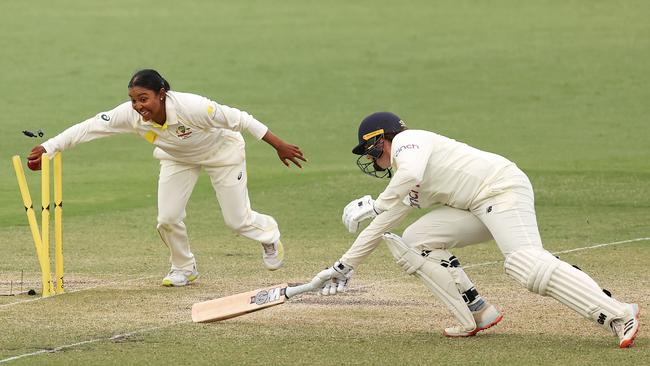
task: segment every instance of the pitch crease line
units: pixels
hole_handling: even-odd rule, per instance
[[[650,240],[650,237],[641,237],[643,238],[638,238],[608,243],[595,244],[590,246],[560,251],[554,252],[550,253],[556,255],[586,250],[599,248],[608,246],[624,244],[634,242],[642,241],[646,241]],[[481,263],[465,266],[463,268],[470,268],[484,266],[493,264],[497,264],[503,262],[503,260],[499,260],[501,261],[496,261]]]
[[[586,247],[577,248],[566,250],[554,252],[551,253],[557,255],[559,254],[563,254],[580,251],[599,248],[609,246],[624,244],[634,242],[645,241],[649,241],[650,237],[640,237],[642,238],[637,238],[607,243],[594,244]],[[502,263],[504,260],[499,260],[497,261],[493,261],[474,264],[463,266],[464,269],[466,269],[485,266]],[[387,279],[375,282],[371,284],[356,287],[351,289],[362,289],[368,287],[370,287],[396,279],[397,277]]]
[[[98,288],[107,287],[114,285],[122,284],[131,282],[136,281],[140,281],[153,278],[157,276],[146,276],[127,280],[118,282],[118,281],[111,282],[78,289],[74,290],[67,291],[62,294],[45,298],[41,297],[30,299],[17,301],[6,304],[0,305],[0,310],[4,308],[8,308],[15,305],[37,301],[48,299],[52,299],[63,295],[75,293]]]
[[[56,347],[51,349],[43,349],[33,352],[19,355],[0,360],[0,364],[6,363],[27,357],[35,356],[40,354],[55,353],[59,352],[63,350],[83,345],[105,341],[109,341],[118,340],[140,334],[158,330],[186,323],[190,323],[190,321],[183,321],[162,326],[147,328],[122,334],[115,335],[108,337],[97,338],[93,339]]]
[[[189,321],[184,321],[157,327],[147,328],[142,330],[138,330],[127,333],[116,335],[110,337],[98,338],[79,342],[67,345],[59,346],[52,349],[45,349],[33,352],[15,356],[0,360],[0,364],[5,363],[26,357],[29,357],[46,353],[55,353],[65,349],[76,347],[81,345],[111,340],[116,340],[134,335],[167,328],[185,323],[189,323]],[[552,254],[561,254],[584,250],[593,249],[607,246],[623,244],[632,242],[645,241],[650,240],[650,237],[645,237],[641,238],[638,238],[608,243],[597,244],[586,247],[578,248],[562,251],[555,252]],[[503,261],[493,261],[466,266],[464,267],[467,268],[483,266],[500,263]],[[369,285],[357,287],[360,288],[369,287],[394,279],[386,279],[388,280],[379,281]],[[139,279],[151,278],[153,276],[147,276]],[[81,289],[73,292],[78,292],[86,290],[86,289]],[[100,286],[96,286],[87,289],[102,287]],[[35,301],[39,299],[29,300],[27,301]],[[139,280],[137,279],[133,279],[128,281]]]

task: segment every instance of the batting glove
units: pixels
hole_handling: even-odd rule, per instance
[[[344,208],[342,218],[343,223],[350,233],[355,233],[358,229],[359,223],[365,220],[375,218],[379,213],[374,206],[374,201],[370,195],[366,195],[361,198],[352,201]]]
[[[328,278],[320,291],[320,295],[334,295],[340,292],[344,292],[348,289],[348,285],[354,272],[353,268],[339,261],[337,261],[333,266],[320,272],[317,276],[322,279]]]

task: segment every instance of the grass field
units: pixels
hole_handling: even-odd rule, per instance
[[[48,136],[126,100],[126,85],[132,72],[148,66],[161,70],[175,90],[194,92],[250,112],[287,141],[300,145],[310,161],[302,170],[283,167],[270,147],[246,135],[250,193],[254,209],[273,215],[280,224],[286,251],[286,268],[271,273],[262,268],[259,245],[234,235],[225,227],[207,177],[201,177],[188,207],[186,222],[202,278],[187,288],[163,288],[158,284],[168,269],[168,251],[155,232],[157,166],[150,144],[134,136],[118,136],[85,144],[64,153],[64,232],[68,294],[42,300],[28,295],[0,297],[0,363],[69,365],[246,364],[359,364],[642,365],[650,358],[648,332],[650,240],[650,106],[650,4],[646,1],[383,1],[262,1],[218,2],[187,1],[97,2],[36,0],[0,2],[0,107],[4,137],[0,146],[0,294],[24,274],[26,287],[39,289],[39,269],[10,160],[15,153],[24,157],[40,140],[23,137],[20,131],[43,129]],[[278,283],[305,281],[340,257],[354,239],[340,223],[340,211],[349,201],[366,193],[378,195],[386,183],[362,175],[350,153],[361,117],[378,110],[394,110],[413,128],[429,129],[512,159],[529,175],[535,188],[539,223],[546,248],[553,252],[587,248],[561,255],[565,261],[579,265],[619,299],[640,304],[642,329],[633,349],[618,350],[616,338],[550,299],[530,294],[503,273],[502,258],[493,242],[455,251],[482,292],[506,314],[503,323],[471,339],[447,339],[440,333],[454,320],[415,278],[404,275],[382,246],[358,270],[349,293],[329,299],[308,293],[281,306],[220,323],[197,325],[190,323],[191,303]],[[27,172],[35,202],[40,199],[37,173]]]

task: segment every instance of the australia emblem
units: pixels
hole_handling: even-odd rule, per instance
[[[191,136],[192,132],[191,128],[181,125],[179,125],[176,130],[177,137],[183,139],[189,138]]]

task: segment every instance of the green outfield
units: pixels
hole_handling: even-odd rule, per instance
[[[186,221],[201,277],[187,288],[161,288],[160,281],[169,269],[168,252],[155,230],[158,163],[152,156],[152,145],[137,136],[117,136],[81,145],[63,154],[65,267],[67,294],[46,299],[25,295],[0,297],[0,363],[20,365],[312,364],[589,365],[646,365],[650,347],[648,315],[650,307],[650,120],[650,4],[646,1],[384,1],[122,1],[100,2],[35,0],[0,2],[0,107],[3,134],[0,151],[0,295],[16,290],[23,272],[23,289],[40,289],[38,264],[11,163],[12,154],[26,155],[41,139],[24,137],[21,131],[43,129],[49,138],[73,124],[126,101],[128,79],[138,68],[158,68],[175,90],[193,92],[250,112],[285,140],[301,146],[309,161],[302,169],[283,167],[270,146],[246,135],[250,198],[255,210],[273,215],[279,221],[286,252],[285,268],[272,273],[263,269],[260,246],[226,229],[207,176],[202,176],[190,201]],[[351,153],[360,119],[379,109],[397,112],[411,128],[432,130],[512,159],[529,175],[535,188],[538,219],[545,247],[553,252],[582,249],[560,255],[567,262],[577,264],[621,300],[641,305],[641,331],[633,348],[620,351],[616,338],[549,298],[532,295],[504,274],[501,256],[493,242],[455,251],[482,293],[504,312],[504,322],[472,339],[447,339],[441,333],[454,319],[418,280],[403,273],[382,246],[357,271],[349,293],[330,298],[307,293],[280,306],[220,323],[195,325],[189,317],[192,303],[283,282],[304,282],[339,258],[354,240],[341,223],[341,210],[351,199],[380,192],[386,183],[361,174]],[[27,172],[33,199],[40,203],[39,173]]]

